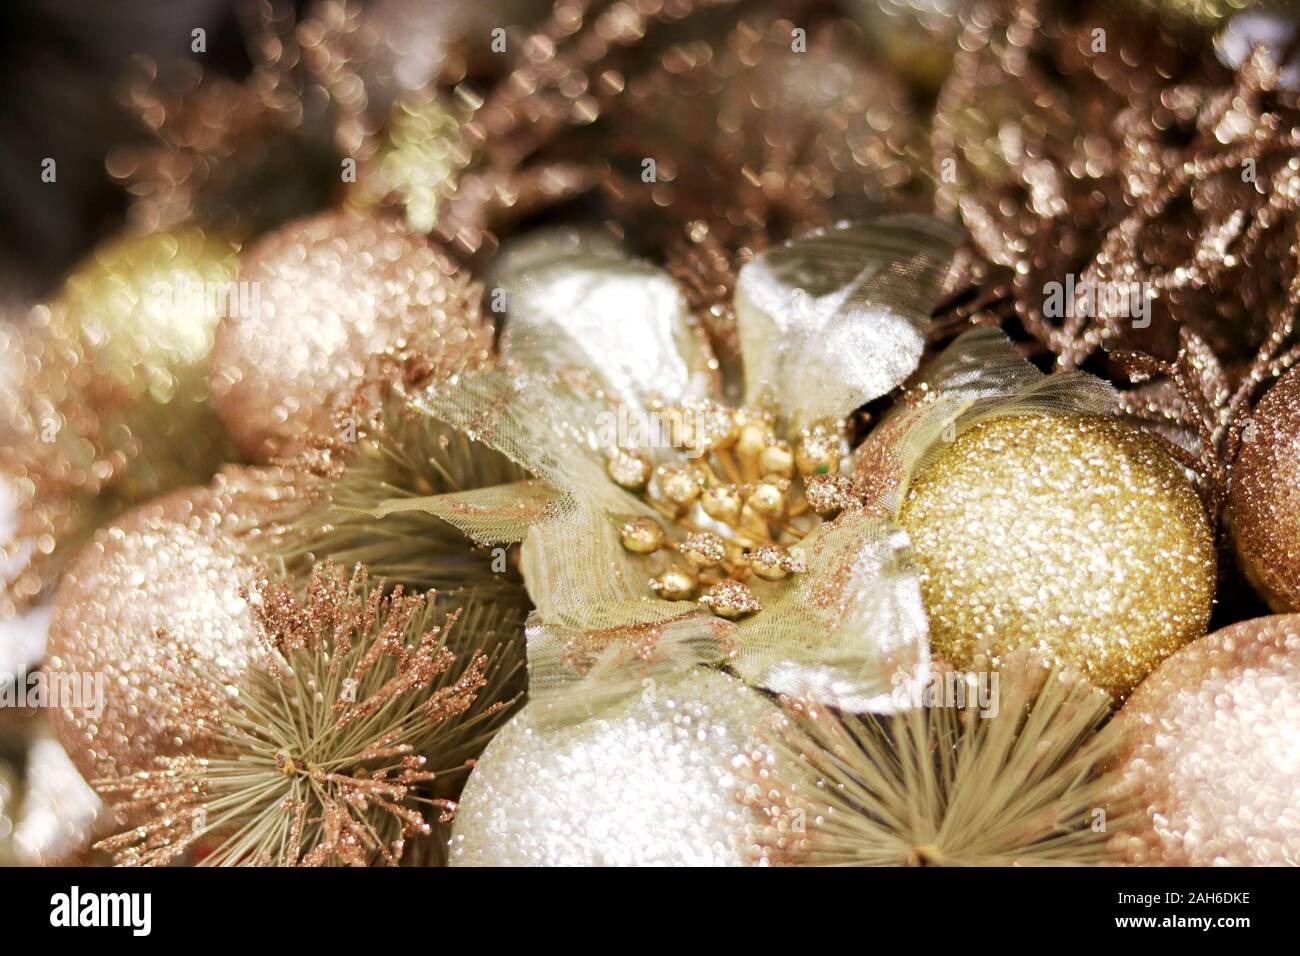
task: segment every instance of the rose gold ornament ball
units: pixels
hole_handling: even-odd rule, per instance
[[[331,211],[289,224],[261,239],[241,260],[240,283],[247,283],[248,314],[228,315],[219,326],[213,364],[213,397],[220,415],[239,447],[252,461],[262,463],[294,452],[333,426],[331,399],[360,380],[371,357],[389,349],[416,348],[427,353],[445,370],[487,356],[492,344],[492,326],[480,314],[479,289],[440,250],[396,221],[353,211]]]
[[[252,583],[254,570],[223,526],[224,498],[202,487],[178,490],[134,510],[100,531],[70,565],[56,593],[47,653],[52,686],[81,682],[84,699],[70,698],[52,710],[52,721],[63,745],[87,780],[152,769],[155,755],[203,752],[201,736],[215,724],[212,696],[223,693],[222,684],[244,672],[257,647],[252,613],[239,588]],[[102,688],[102,701],[83,692],[97,684]]]
[[[1242,448],[1232,472],[1228,519],[1239,562],[1248,579],[1275,612],[1300,610],[1300,369],[1292,369],[1265,393],[1244,433]]]
[[[1117,716],[1118,727],[1129,739],[1124,757],[1121,794],[1137,796],[1147,824],[1135,834],[1115,838],[1131,863],[1162,865],[1294,865],[1300,861],[1300,614],[1247,620],[1197,640],[1167,659],[1135,692]]]

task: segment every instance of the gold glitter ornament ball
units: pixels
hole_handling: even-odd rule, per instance
[[[127,235],[105,242],[71,272],[59,294],[49,305],[33,308],[25,335],[10,337],[15,380],[0,398],[11,430],[0,450],[0,467],[22,492],[20,536],[35,542],[39,552],[16,589],[23,598],[33,599],[53,580],[64,560],[93,528],[135,504],[169,490],[208,480],[230,449],[208,399],[208,367],[218,319],[226,307],[236,270],[235,246],[192,227],[141,235]]]
[[[1193,642],[1164,662],[1133,694],[1116,719],[1127,741],[1120,794],[1137,797],[1145,812],[1147,827],[1119,841],[1130,862],[1153,865],[1300,865],[1300,614],[1245,621]]]
[[[740,865],[746,861],[744,836],[749,817],[736,797],[742,785],[732,766],[738,755],[755,747],[753,733],[780,713],[760,695],[718,671],[694,669],[679,677],[661,679],[645,693],[634,694],[582,721],[563,720],[547,723],[545,705],[534,701],[494,738],[472,772],[461,798],[451,841],[450,865],[468,866],[621,865]]]
[[[1270,388],[1257,407],[1243,435],[1244,440],[1232,473],[1228,518],[1238,559],[1244,573],[1274,611],[1300,610],[1300,369],[1293,369]]]
[[[239,589],[252,583],[253,570],[223,529],[224,500],[204,488],[179,490],[135,510],[98,532],[90,544],[71,562],[56,593],[46,658],[53,682],[102,678],[102,713],[95,713],[98,701],[82,701],[83,706],[62,706],[52,711],[52,721],[65,749],[88,780],[154,768],[154,756],[203,750],[198,736],[214,722],[212,695],[221,693],[221,682],[242,673],[257,647],[252,614]]]
[[[214,402],[239,447],[256,463],[293,453],[333,426],[332,398],[360,381],[373,355],[391,349],[415,348],[427,353],[440,373],[485,358],[491,349],[493,327],[480,315],[479,290],[441,251],[394,220],[350,211],[332,211],[282,227],[253,246],[241,261],[240,280],[257,292],[252,315],[222,322],[218,332],[213,371]]]
[[[104,244],[70,274],[55,305],[54,334],[60,340],[76,343],[96,378],[87,377],[88,389],[104,400],[112,400],[114,390],[131,397],[146,396],[158,402],[197,403],[207,399],[206,364],[210,356],[217,322],[225,312],[238,310],[239,302],[230,295],[237,264],[235,246],[194,227],[136,236],[126,236]]]
[[[960,434],[908,487],[899,520],[909,533],[920,569],[933,650],[955,667],[970,670],[1020,647],[1034,649],[1048,661],[1081,669],[1094,684],[1121,698],[1170,654],[1206,631],[1211,611],[1215,581],[1215,552],[1210,527],[1198,496],[1178,466],[1151,436],[1114,419],[1088,416],[1009,416],[980,423]]]

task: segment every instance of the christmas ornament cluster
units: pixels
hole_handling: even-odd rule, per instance
[[[646,0],[449,3],[437,22],[413,6],[320,0],[299,22],[268,14],[250,29],[254,71],[242,85],[207,72],[154,69],[127,93],[154,139],[109,158],[131,199],[126,224],[5,334],[3,486],[12,514],[3,559],[5,616],[48,614],[46,730],[0,787],[1,857],[146,865],[1202,865],[1300,863],[1300,166],[1300,82],[1268,38],[1300,23],[1273,9],[1190,3]],[[77,812],[51,808],[52,773],[90,785]],[[90,675],[102,700],[52,698]]]

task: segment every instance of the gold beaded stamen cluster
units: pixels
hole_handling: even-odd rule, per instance
[[[697,600],[718,616],[733,620],[761,610],[762,604],[747,583],[754,577],[774,583],[805,570],[804,554],[796,547],[818,519],[830,517],[848,502],[837,493],[841,461],[848,450],[843,423],[822,420],[805,427],[789,439],[778,437],[775,416],[761,409],[732,409],[705,400],[657,410],[682,460],[654,465],[644,450],[617,446],[607,454],[607,473],[618,486],[642,495],[670,526],[647,517],[630,520],[621,528],[621,542],[629,552],[654,557],[659,566],[650,586],[661,598],[673,601]],[[665,560],[666,552],[675,552],[675,559]]]

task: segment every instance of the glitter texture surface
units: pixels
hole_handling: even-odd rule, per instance
[[[232,245],[193,227],[142,236],[126,236],[103,244],[70,275],[57,302],[53,333],[64,341],[77,341],[97,368],[94,389],[121,388],[131,395],[145,395],[161,404],[171,400],[196,403],[206,397],[206,384],[198,372],[208,359],[218,318],[232,303],[219,303],[210,288],[223,287],[235,276],[235,255]],[[106,400],[109,392],[97,396]]]
[[[196,667],[212,666],[218,674],[232,678],[243,671],[256,645],[252,613],[238,591],[253,580],[251,570],[219,531],[221,513],[217,497],[202,489],[185,489],[137,509],[98,533],[91,544],[72,562],[56,594],[47,660],[53,675],[103,675],[104,711],[96,718],[92,708],[62,707],[51,712],[58,736],[81,772],[90,779],[152,768],[155,755],[203,749],[195,737],[211,719],[190,686],[204,679],[195,674]]]
[[[779,712],[759,695],[721,672],[697,669],[671,681],[664,680],[578,724],[547,724],[539,704],[532,704],[495,737],[470,778],[463,795],[451,843],[452,865],[741,865],[744,861],[743,836],[749,814],[737,799],[740,781],[734,761],[754,746],[751,734]]]
[[[1166,656],[1206,631],[1214,592],[1216,552],[1201,502],[1180,469],[1150,437],[1113,419],[1078,416],[1018,416],[991,420],[963,432],[909,487],[900,514],[922,569],[922,586],[934,651],[958,668],[974,668],[985,653],[995,659],[1015,648],[1035,648],[1051,662],[1080,667],[1098,687],[1123,697]]]
[[[19,608],[47,593],[64,563],[96,527],[154,495],[208,479],[230,450],[208,401],[208,366],[221,307],[216,290],[224,295],[237,270],[234,246],[199,229],[190,227],[145,235],[124,234],[101,244],[73,270],[52,305],[32,308],[26,324],[0,330],[7,375],[0,377],[0,471],[7,475],[16,494],[17,525],[12,532],[29,549],[24,559],[3,571],[13,590],[0,586],[0,617],[12,611],[11,595]]]
[[[330,212],[286,226],[257,243],[241,261],[240,280],[257,292],[252,315],[229,318],[219,326],[214,356],[213,393],[220,415],[244,453],[263,462],[305,446],[311,434],[322,434],[332,426],[331,398],[363,378],[368,357],[386,350],[412,347],[428,354],[439,371],[485,357],[492,345],[491,325],[480,317],[477,288],[435,247],[391,221],[363,215]]]
[[[1150,822],[1145,832],[1124,842],[1127,855],[1135,863],[1163,865],[1300,865],[1300,614],[1245,621],[1192,643],[1165,662],[1134,694],[1116,719],[1131,741],[1124,762],[1124,786],[1137,789]]]
[[[1241,453],[1233,470],[1229,504],[1229,518],[1237,554],[1244,572],[1274,611],[1300,610],[1300,369],[1293,369],[1267,392],[1252,415],[1252,425],[1245,430]]]

